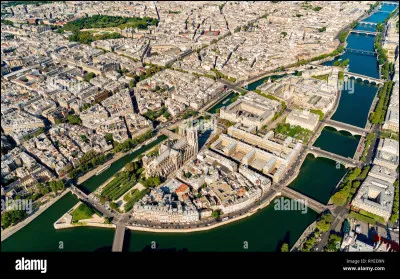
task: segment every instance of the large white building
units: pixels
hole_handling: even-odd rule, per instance
[[[389,182],[370,176],[368,176],[362,184],[359,189],[356,195],[352,202],[353,207],[364,210],[379,216],[383,217],[386,221],[390,218],[392,211],[394,195],[394,186]]]
[[[179,202],[176,208],[168,204],[152,205],[147,204],[142,206],[140,203],[136,203],[133,210],[132,217],[139,220],[153,221],[163,223],[181,223],[194,222],[199,221],[200,215],[198,211],[194,209],[187,209],[180,204]]]
[[[388,182],[393,184],[396,180],[397,178],[397,174],[396,170],[390,169],[377,165],[373,165],[368,175]]]
[[[397,132],[399,131],[399,81],[397,80],[394,85],[392,91],[389,104],[386,115],[385,120],[383,127],[383,129],[388,129]],[[396,76],[398,76],[398,73],[396,73]]]
[[[301,127],[312,131],[316,129],[317,124],[318,126],[319,116],[307,110],[292,110],[286,118],[286,122],[292,125],[296,125],[301,126]]]
[[[231,104],[225,108],[221,108],[220,113],[220,117],[235,123],[240,123],[245,126],[250,127],[255,127],[259,129],[271,121],[277,111],[278,112],[281,108],[281,103],[277,101],[266,98],[254,92],[250,91],[246,95],[239,97],[239,99]]]
[[[264,137],[261,137],[240,129],[236,126],[228,127],[228,135],[221,134],[218,140],[211,145],[211,148],[230,157],[243,164],[248,165],[272,177],[274,182],[278,182],[281,179],[291,166],[301,151],[302,145],[299,143],[293,145],[292,138],[288,137],[285,141],[279,141],[275,139],[273,131],[268,132]]]
[[[374,160],[374,164],[388,168],[394,170],[398,167],[399,163],[399,144],[396,140],[389,139],[385,138],[387,139],[380,139],[379,142],[376,156]]]

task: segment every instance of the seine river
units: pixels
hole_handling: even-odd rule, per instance
[[[197,251],[273,251],[278,250],[282,242],[288,242],[292,246],[306,227],[316,219],[317,214],[309,208],[307,212],[275,210],[273,201],[269,206],[250,217],[209,231],[193,233],[177,234],[128,232],[125,238],[124,251],[142,251],[148,249],[154,240],[160,250]],[[83,227],[61,230],[55,230],[53,224],[59,217],[76,204],[78,200],[71,194],[67,194],[28,225],[1,243],[1,251],[110,251],[113,239],[114,229]],[[326,204],[333,190],[346,172],[343,166],[337,167],[334,161],[309,155],[303,163],[299,175],[290,186],[298,191]],[[371,104],[377,91],[377,87],[356,81],[352,90],[343,91],[338,109],[332,118],[355,126],[364,127],[367,121],[368,113]],[[325,128],[314,145],[347,157],[353,156],[358,143],[359,137],[353,137],[346,133],[341,133],[329,128]],[[350,60],[349,71],[378,78],[379,72],[376,57],[371,55],[364,55],[347,52],[335,59]],[[82,188],[87,192],[92,192],[126,164],[148,148],[144,147],[136,152],[127,155],[111,165],[109,169],[82,184]],[[348,48],[373,51],[373,36],[351,34],[348,39]],[[371,22],[382,22],[389,14],[378,11],[365,20]],[[214,109],[227,105],[234,95],[230,95],[219,104]],[[253,90],[264,81],[260,80],[248,85],[248,89]],[[396,7],[392,5],[383,5],[381,11],[392,11]],[[360,25],[355,28],[362,30],[374,30],[365,25]],[[152,143],[149,148],[163,139],[159,138],[156,142]],[[332,61],[325,64],[331,65]]]

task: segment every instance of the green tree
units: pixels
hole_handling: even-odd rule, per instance
[[[288,243],[284,243],[281,247],[281,252],[289,252],[289,247]]]
[[[57,181],[56,182],[56,186],[58,190],[63,191],[65,189],[65,185],[63,180],[61,179]]]
[[[50,187],[53,192],[56,193],[57,193],[57,184],[53,181],[50,182]]]
[[[337,206],[341,206],[345,205],[348,199],[348,194],[343,191],[338,191],[340,192],[336,192],[332,197],[332,202]]]
[[[216,219],[220,217],[222,214],[221,210],[215,210],[213,211],[211,217],[212,215],[212,218]]]
[[[74,114],[71,114],[67,116],[67,118],[68,122],[72,125],[78,125],[82,124],[82,121],[79,116]]]
[[[110,133],[108,133],[104,135],[105,139],[108,143],[113,143],[114,142],[113,137],[114,136]]]
[[[326,247],[325,250],[329,252],[337,252],[339,249],[340,244],[342,240],[343,239],[339,236],[335,234],[330,234],[328,242]]]
[[[92,72],[89,72],[84,78],[85,81],[89,82],[92,78],[96,77],[96,74]]]
[[[110,208],[114,210],[118,210],[118,206],[115,202],[111,202],[110,204]]]
[[[339,35],[339,41],[342,43],[344,43],[346,40],[348,33],[348,31],[342,31]]]
[[[26,217],[27,215],[26,211],[22,210],[12,210],[8,211],[2,212],[1,217],[1,226],[4,228],[6,228],[17,223]]]
[[[359,174],[359,179],[362,180],[364,180],[367,176],[370,169],[370,166],[368,165],[366,165],[363,169],[360,175]]]
[[[330,226],[331,225],[323,220],[321,220],[317,222],[317,227],[320,231],[325,232],[329,230]]]
[[[49,187],[45,186],[41,188],[40,191],[41,194],[44,195],[48,194],[50,192]]]

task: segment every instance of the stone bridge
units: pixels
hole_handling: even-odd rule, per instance
[[[346,131],[350,133],[354,136],[355,135],[365,136],[367,135],[369,131],[363,128],[362,128],[345,123],[344,123],[330,119],[324,121],[324,125],[327,126],[335,128],[338,131]]]
[[[385,82],[381,79],[371,77],[355,73],[349,72],[344,72],[344,76],[347,76],[349,78],[353,78],[357,80],[360,79],[365,82],[366,81],[368,81],[370,83],[375,83],[381,85]]]
[[[371,25],[375,25],[373,26],[377,25],[377,23],[371,22],[362,21],[360,22],[358,23],[360,24]]]
[[[322,157],[330,159],[340,163],[344,165],[346,168],[351,167],[361,167],[362,163],[358,161],[351,158],[347,158],[337,154],[327,151],[321,149],[317,147],[311,147],[306,150],[306,152],[312,154],[316,157]]]
[[[398,2],[386,1],[382,1],[381,4],[391,5],[395,5],[397,6],[400,4]]]
[[[376,52],[364,50],[356,49],[349,48],[345,48],[345,51],[358,54],[362,54],[371,56],[375,56],[376,54]]]
[[[122,252],[125,233],[125,225],[123,222],[119,222],[116,226],[116,228],[114,236],[113,244],[112,248],[112,252]]]
[[[321,213],[327,210],[331,210],[333,206],[328,206],[321,203],[315,200],[288,187],[283,187],[279,190],[281,194],[281,195],[294,200],[305,201],[306,205],[318,213]]]
[[[357,30],[353,29],[352,31],[351,29],[351,33],[356,33],[361,34],[372,35],[374,36],[378,33],[376,32],[361,30]]]

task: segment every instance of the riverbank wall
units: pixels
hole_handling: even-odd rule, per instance
[[[79,223],[63,224],[54,224],[54,227],[56,230],[61,229],[65,229],[79,227],[84,227],[84,226],[88,227],[92,227],[109,228],[116,228],[116,225],[114,224],[103,224],[95,222],[77,222]]]
[[[39,208],[35,213],[29,216],[24,220],[20,222],[14,226],[6,229],[1,232],[1,241],[3,241],[27,225],[31,222],[41,214],[48,208],[51,207],[51,206],[65,195],[70,192],[70,189],[66,189],[66,190],[56,197],[49,202],[42,205]]]
[[[314,231],[316,227],[317,221],[315,221],[309,225],[303,232],[301,236],[300,236],[296,242],[290,250],[290,252],[297,251],[303,244],[306,240],[309,235]]]
[[[172,229],[154,228],[150,228],[130,225],[126,226],[126,228],[133,231],[137,231],[157,233],[187,233],[205,231],[209,230],[229,224],[251,216],[257,212],[270,204],[272,200],[273,200],[277,197],[281,196],[281,192],[277,192],[269,198],[262,204],[249,211],[245,214],[228,220],[219,222],[215,224],[209,226],[192,228],[182,229]]]

